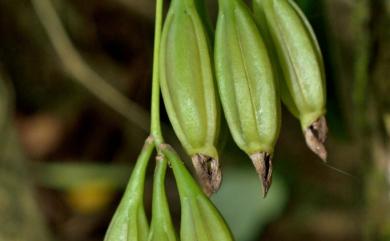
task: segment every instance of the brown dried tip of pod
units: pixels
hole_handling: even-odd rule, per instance
[[[220,170],[219,160],[206,155],[200,154],[196,154],[192,156],[192,161],[198,178],[206,195],[210,196],[214,193],[217,192],[220,187],[222,178],[221,169]]]
[[[272,158],[271,154],[264,152],[261,152],[250,155],[250,157],[262,182],[263,197],[265,198],[268,192],[272,182]]]
[[[327,151],[324,145],[325,142],[327,137],[328,129],[326,120],[324,116],[322,116],[305,130],[304,131],[305,138],[306,140],[307,146],[325,162],[326,162],[327,158]]]

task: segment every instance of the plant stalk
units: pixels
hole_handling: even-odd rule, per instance
[[[158,148],[160,144],[165,143],[162,135],[160,119],[160,94],[159,71],[160,46],[161,38],[162,25],[163,5],[163,0],[156,0],[156,7],[155,30],[154,43],[153,66],[152,88],[151,107],[151,134],[153,137],[155,142],[155,146]]]

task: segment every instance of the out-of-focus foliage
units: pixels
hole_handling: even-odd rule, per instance
[[[47,231],[44,223],[42,214],[35,202],[33,194],[33,187],[31,184],[31,177],[26,169],[27,161],[20,147],[17,134],[11,122],[10,110],[12,101],[9,88],[5,80],[4,72],[0,71],[0,156],[0,240],[4,240],[15,241],[19,240],[44,241],[49,240]]]
[[[277,219],[284,209],[287,201],[287,188],[284,182],[277,174],[273,179],[272,187],[266,199],[261,199],[261,192],[258,179],[254,170],[247,168],[234,167],[224,168],[224,183],[221,189],[212,199],[227,221],[228,224],[231,228],[235,238],[240,241],[248,241],[255,240],[264,229],[269,222]]]
[[[389,240],[390,232],[389,196],[390,184],[390,154],[389,139],[390,133],[389,62],[390,56],[389,35],[390,4],[385,0],[323,0],[317,1],[297,0],[314,28],[325,60],[327,81],[327,116],[330,126],[329,149],[329,164],[353,175],[348,176],[325,166],[306,149],[298,122],[284,110],[281,134],[275,150],[275,178],[267,200],[261,200],[258,180],[249,160],[229,139],[221,155],[221,163],[224,175],[221,191],[213,199],[227,219],[239,241],[262,240],[302,241]],[[118,202],[130,170],[147,134],[99,101],[102,97],[86,90],[66,68],[29,0],[11,1],[0,1],[0,59],[2,71],[0,86],[0,240],[48,240],[47,230],[58,240],[88,241],[101,240]],[[78,1],[50,0],[75,50],[85,61],[85,65],[147,113],[149,106],[149,93],[152,61],[153,17],[153,0],[98,0]],[[166,190],[175,227],[179,227],[180,205],[172,174],[166,180]],[[145,187],[145,207],[149,216],[151,205],[151,182],[149,177]],[[216,1],[209,0],[211,16],[216,14]],[[7,91],[11,85],[15,91]],[[152,177],[152,168],[147,176]],[[169,122],[163,114],[164,122]]]

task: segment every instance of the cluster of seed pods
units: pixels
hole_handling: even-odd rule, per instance
[[[192,160],[199,179],[205,191],[209,195],[218,190],[221,182],[221,172],[216,143],[218,136],[220,121],[219,105],[221,105],[231,134],[238,147],[248,154],[260,176],[265,196],[271,184],[272,172],[272,157],[279,132],[281,120],[280,99],[300,122],[308,147],[326,161],[326,151],[324,147],[327,131],[325,117],[325,79],[321,53],[315,36],[306,18],[292,0],[253,0],[254,14],[242,0],[219,0],[219,11],[215,34],[214,47],[210,43],[207,28],[201,1],[193,0],[173,0],[166,18],[161,46],[160,64],[161,70],[161,88],[168,115],[177,136]]]
[[[292,0],[253,0],[253,11],[241,0],[219,0],[219,10],[215,33],[212,33],[205,9],[203,0],[172,0],[162,30],[161,40],[158,44],[158,76],[165,107],[172,126],[179,140],[191,159],[203,190],[200,188],[174,150],[167,144],[157,142],[151,137],[147,139],[135,166],[124,195],[107,231],[104,241],[174,241],[178,240],[171,218],[165,190],[165,176],[168,162],[172,168],[180,196],[181,210],[180,241],[230,241],[234,239],[225,221],[208,197],[219,189],[222,179],[217,143],[220,130],[221,119],[225,119],[229,130],[237,146],[249,156],[262,182],[263,196],[267,194],[272,182],[272,159],[281,124],[281,100],[292,114],[299,119],[308,147],[325,161],[327,156],[324,144],[327,132],[325,116],[325,77],[321,53],[314,33],[304,15]],[[148,163],[154,149],[158,149],[153,187],[152,216],[150,226],[146,216],[143,201],[145,176]]]

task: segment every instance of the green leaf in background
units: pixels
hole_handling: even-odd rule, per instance
[[[90,183],[100,184],[111,187],[114,189],[125,189],[129,176],[129,169],[132,168],[128,165],[123,165],[115,164],[108,165],[89,162],[87,163],[80,160],[72,160],[71,162],[67,161],[62,161],[51,163],[41,163],[33,166],[35,180],[41,185],[47,188],[51,188],[61,190],[67,190],[79,187],[79,186]]]
[[[130,165],[110,164],[112,165],[94,163],[90,162],[86,163],[81,161],[73,160],[71,162],[67,161],[51,163],[41,163],[33,165],[33,175],[37,184],[43,187],[53,189],[64,191],[66,200],[73,210],[79,213],[88,214],[99,212],[109,205],[115,197],[115,191],[125,189],[129,176]]]
[[[256,173],[251,169],[227,167],[224,170],[224,177],[222,186],[219,192],[214,195],[212,199],[232,230],[233,234],[237,241],[248,241],[255,240],[261,230],[268,224],[281,215],[283,210],[286,205],[288,197],[286,186],[277,174],[273,179],[273,185],[265,199],[261,198],[259,191],[259,183]]]

